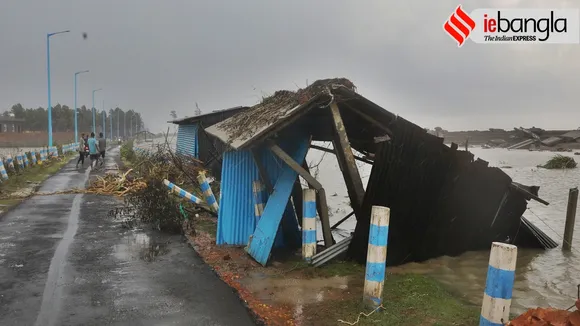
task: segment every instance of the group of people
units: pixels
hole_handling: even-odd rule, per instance
[[[95,170],[100,160],[100,166],[102,166],[104,162],[106,147],[106,140],[101,132],[98,139],[95,138],[95,133],[91,131],[90,137],[82,132],[79,142],[79,149],[78,147],[79,157],[76,165],[77,169],[80,162],[82,167],[84,164],[84,158],[89,155],[91,168]]]

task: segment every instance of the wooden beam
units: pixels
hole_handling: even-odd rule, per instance
[[[299,164],[296,162],[285,152],[278,146],[275,144],[271,144],[270,149],[273,153],[281,159],[304,179],[317,191],[321,189],[322,185],[312,176]]]
[[[333,150],[320,146],[314,145],[310,145],[311,148],[326,152],[331,153],[336,155],[336,152]],[[355,159],[372,165],[373,163],[373,161],[366,158],[361,157],[354,155],[354,157]]]
[[[354,107],[345,102],[344,102],[340,104],[342,105],[343,104],[356,113],[366,120],[373,124],[375,126],[384,131],[389,135],[393,134],[391,130],[382,123],[381,123],[369,115]]]
[[[330,106],[335,130],[333,142],[336,154],[345,182],[347,189],[355,215],[357,219],[361,218],[361,209],[365,191],[352,151],[338,105],[334,101]]]
[[[320,203],[321,208],[319,212],[320,217],[323,230],[323,235],[326,249],[334,244],[331,231],[328,212],[328,208],[325,191],[321,184],[312,176],[299,164],[295,161],[285,152],[281,148],[275,144],[271,143],[270,146],[270,150],[277,156],[285,162],[289,167],[295,171],[311,185],[317,192],[318,197],[317,199]]]
[[[294,184],[292,191],[292,202],[293,202],[296,215],[298,222],[298,223],[302,228],[303,208],[303,193],[302,188],[299,177],[297,177]]]
[[[260,159],[259,153],[258,153],[256,149],[252,149],[251,151],[252,157],[255,163],[258,170],[259,174],[261,180],[265,186],[268,193],[269,194],[271,194],[273,190],[273,186],[268,176],[267,172]]]

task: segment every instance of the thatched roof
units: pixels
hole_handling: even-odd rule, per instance
[[[352,82],[345,78],[336,78],[334,79],[328,79],[318,80],[306,88],[295,91],[281,90],[276,92],[271,96],[264,98],[262,102],[245,111],[241,112],[219,124],[217,128],[227,133],[230,139],[246,139],[251,137],[258,131],[284,117],[291,111],[296,108],[318,98],[322,95],[326,95],[331,96],[329,90],[334,87],[342,86],[354,91],[357,89]]]

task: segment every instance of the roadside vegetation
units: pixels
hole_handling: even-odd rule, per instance
[[[74,152],[67,155],[61,155],[57,158],[52,158],[40,164],[30,165],[22,170],[17,167],[13,170],[7,169],[9,176],[9,180],[3,180],[0,184],[0,209],[4,211],[13,206],[19,203],[24,199],[34,193],[37,187],[45,180],[56,173],[66,165],[74,155]],[[29,155],[29,163],[31,159]]]
[[[147,183],[147,187],[135,191],[129,192],[125,198],[125,204],[130,207],[134,213],[131,217],[135,222],[147,223],[160,230],[175,233],[180,233],[186,230],[194,232],[191,222],[199,213],[209,211],[208,207],[196,207],[186,200],[180,198],[171,192],[163,182],[166,179],[198,197],[203,198],[197,179],[197,175],[202,169],[201,163],[195,159],[173,153],[167,144],[161,144],[151,150],[147,154],[136,152],[133,147],[133,141],[128,141],[121,146],[121,155],[124,168],[131,170],[127,178],[139,178]]]

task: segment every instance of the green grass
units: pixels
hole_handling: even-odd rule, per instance
[[[43,162],[43,165],[38,165],[30,166],[19,172],[9,174],[9,179],[3,181],[0,185],[1,198],[8,198],[13,193],[26,187],[30,187],[34,184],[40,183],[60,170],[65,165],[69,162],[73,155],[69,154],[61,160],[54,160]]]
[[[456,298],[435,280],[427,276],[411,274],[398,274],[396,275],[388,275],[385,285],[383,299],[383,305],[385,309],[378,311],[367,317],[361,316],[358,325],[477,325],[481,308]],[[337,300],[332,300],[306,307],[304,313],[312,320],[318,320],[320,325],[338,325],[337,319],[341,319],[350,322],[355,322],[360,312],[370,313],[373,309],[365,308],[362,303],[362,289],[357,289],[350,292],[358,294]]]

